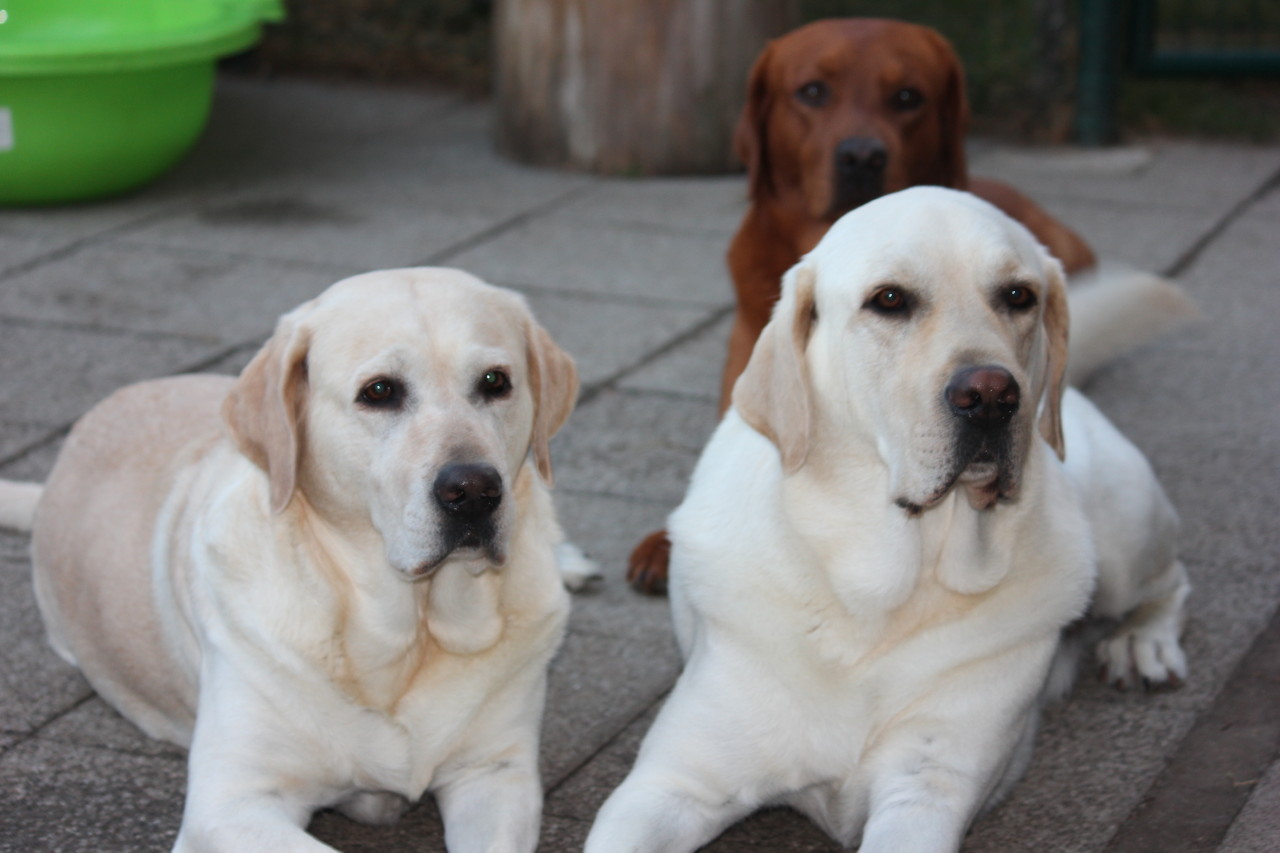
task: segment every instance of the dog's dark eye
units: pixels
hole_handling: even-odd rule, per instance
[[[865,304],[865,307],[877,313],[888,315],[904,315],[910,311],[910,301],[905,291],[897,286],[886,286],[876,291]]]
[[[924,96],[919,90],[909,87],[904,87],[894,93],[891,99],[891,106],[895,109],[901,111],[908,111],[913,110],[921,106],[924,102]]]
[[[401,384],[394,380],[386,378],[379,378],[367,384],[362,388],[358,397],[358,402],[377,408],[398,408],[403,401],[403,390]]]
[[[830,91],[827,85],[821,81],[810,81],[799,88],[796,92],[796,97],[803,103],[812,107],[820,107],[826,103],[830,95]]]
[[[478,389],[481,395],[489,400],[504,397],[511,391],[512,385],[508,375],[505,371],[495,368],[485,372],[480,379]]]
[[[1026,311],[1034,307],[1038,301],[1032,288],[1022,285],[1012,285],[1004,288],[1000,295],[1005,306],[1014,311],[1019,312]]]

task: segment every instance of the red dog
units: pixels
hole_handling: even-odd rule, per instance
[[[778,297],[782,274],[812,248],[840,215],[881,195],[924,183],[971,190],[1022,223],[1073,272],[1093,266],[1096,258],[1082,239],[1008,184],[968,177],[964,143],[969,114],[961,63],[947,41],[931,28],[884,19],[840,19],[813,22],[769,43],[749,74],[747,101],[735,133],[735,151],[748,167],[750,206],[730,246],[727,259],[738,301],[722,380],[720,406],[722,412]],[[669,544],[664,530],[643,539],[632,553],[627,577],[634,587],[650,593],[665,589]]]

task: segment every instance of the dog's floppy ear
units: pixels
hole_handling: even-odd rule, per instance
[[[771,41],[757,58],[748,76],[747,98],[735,129],[733,140],[734,153],[747,167],[749,180],[748,189],[750,199],[757,199],[771,190],[767,146],[767,126],[771,99],[768,84],[768,72],[773,46]]]
[[[1060,459],[1065,457],[1065,444],[1063,434],[1061,411],[1062,398],[1065,390],[1068,355],[1069,315],[1065,279],[1061,264],[1046,253],[1045,260],[1049,275],[1043,318],[1046,341],[1046,361],[1044,385],[1044,394],[1039,425],[1041,435],[1053,448]]]
[[[945,68],[945,80],[941,104],[938,109],[941,134],[937,184],[956,189],[966,189],[968,182],[967,162],[965,150],[965,139],[969,123],[970,111],[967,97],[963,66],[951,45],[941,34],[930,29],[929,33],[935,44],[940,65]]]
[[[575,405],[579,388],[579,378],[573,359],[557,345],[546,330],[530,316],[526,326],[527,354],[529,380],[534,402],[534,418],[531,447],[538,472],[546,483],[551,484],[553,480],[549,446],[550,440],[566,421]]]
[[[287,507],[295,491],[301,441],[300,422],[307,390],[307,370],[306,359],[310,336],[294,312],[281,318],[273,335],[242,372],[223,405],[223,416],[241,452],[269,475],[271,512],[280,513]]]
[[[816,316],[814,294],[816,275],[813,268],[802,263],[788,272],[783,281],[782,295],[769,322],[761,333],[746,367],[734,387],[732,394],[733,405],[744,420],[778,447],[784,472],[790,474],[799,469],[807,456],[813,415],[809,372],[805,352]]]

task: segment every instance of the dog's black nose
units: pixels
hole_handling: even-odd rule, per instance
[[[998,366],[987,365],[961,369],[954,374],[944,393],[945,401],[954,415],[975,426],[994,427],[1006,425],[1018,410],[1020,403],[1020,387],[1008,370]]]
[[[866,137],[849,137],[838,143],[835,154],[837,171],[843,176],[859,176],[864,177],[879,176],[884,170],[887,164],[888,154],[883,142],[877,139]]]
[[[434,483],[433,492],[440,506],[448,512],[458,516],[476,519],[492,514],[501,502],[502,494],[502,477],[492,466],[483,464],[452,464],[441,469]]]

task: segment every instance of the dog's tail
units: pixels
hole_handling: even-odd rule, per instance
[[[0,527],[25,532],[31,530],[34,524],[36,509],[43,491],[43,485],[38,483],[20,482],[5,480],[0,480]]]
[[[1103,365],[1159,337],[1183,326],[1200,316],[1199,310],[1191,299],[1178,285],[1156,274],[1104,266],[1095,271],[1073,277],[1068,288],[1070,311],[1070,340],[1067,379],[1070,384],[1078,386],[1086,381]]]

